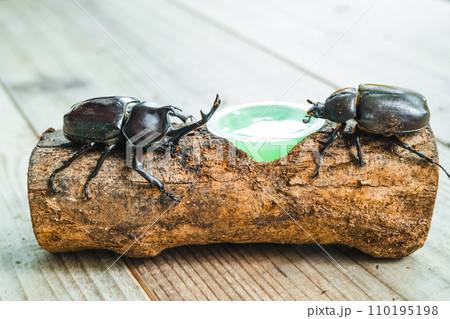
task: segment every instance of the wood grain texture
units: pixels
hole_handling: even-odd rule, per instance
[[[95,1],[79,1],[134,58],[138,65],[125,53],[76,4],[51,1],[0,1],[0,78],[16,102],[21,116],[18,120],[9,119],[7,128],[21,121],[30,122],[38,133],[52,126],[59,129],[70,105],[87,98],[103,95],[129,95],[161,103],[178,105],[195,116],[199,109],[210,104],[211,94],[220,93],[224,98],[223,107],[253,100],[276,100],[301,74],[349,25],[370,3],[321,5],[318,9],[311,3],[268,1],[230,3],[236,10],[227,10],[225,1],[180,3],[161,1],[103,2]],[[431,228],[424,247],[409,257],[398,260],[376,260],[355,250],[332,246],[323,247],[340,267],[319,247],[312,245],[224,245],[192,246],[169,249],[153,259],[127,259],[141,285],[158,300],[178,300],[203,296],[208,299],[233,300],[269,300],[290,295],[295,300],[429,300],[448,300],[450,296],[449,209],[450,182],[441,175],[439,189]],[[432,111],[432,127],[439,138],[450,136],[446,125],[448,90],[441,87],[448,82],[448,42],[440,36],[448,33],[448,2],[430,1],[425,4],[409,1],[405,10],[394,19],[389,19],[390,10],[363,18],[339,43],[312,68],[313,77],[305,74],[281,99],[299,101],[324,98],[335,88],[371,81],[394,84],[415,89],[428,97]],[[2,255],[1,299],[74,299],[77,294],[71,287],[92,282],[94,269],[100,275],[105,269],[97,252],[49,255],[36,246],[28,220],[24,233],[34,245],[19,254],[44,254],[53,261],[54,276],[47,275],[51,284],[46,284],[33,256],[28,263],[15,264],[17,232],[22,228],[12,224],[2,229],[2,245],[10,250]],[[23,181],[17,195],[25,199],[26,160],[36,140],[32,139],[22,159],[23,170],[7,169],[10,179]],[[16,221],[29,216],[25,201],[21,201],[22,209],[12,202],[2,208]],[[81,258],[91,255],[90,271],[81,270],[84,263],[72,262],[70,272],[62,261]],[[450,149],[438,143],[441,164],[449,168]],[[228,22],[239,27],[232,33],[216,25]],[[191,278],[186,285],[177,274],[182,267]],[[101,299],[98,289],[86,295],[84,299]],[[158,81],[178,103],[174,102],[146,73]],[[162,257],[169,253],[181,268]],[[5,178],[1,189],[12,190]],[[398,4],[378,2],[383,5],[402,7],[402,1]],[[383,24],[372,20],[379,17],[387,17]],[[17,136],[10,139],[17,145],[23,140]],[[70,274],[79,268],[76,278],[81,284],[77,283]],[[116,293],[124,298],[120,286],[115,286]],[[189,8],[202,12],[208,19],[192,12]],[[128,299],[140,299],[128,291]],[[10,157],[12,163],[19,163],[18,157]],[[249,273],[251,266],[260,276]],[[367,36],[372,25],[376,30]],[[377,36],[376,42],[366,38]],[[13,218],[22,211],[21,217]]]
[[[270,0],[254,0],[242,2],[237,0],[221,0],[217,1],[199,0],[188,1],[170,0],[170,2],[188,12],[198,19],[207,20],[215,27],[234,35],[295,68],[301,73],[305,72],[330,86],[329,91],[318,96],[310,95],[311,100],[324,100],[333,90],[365,83],[389,84],[414,89],[427,97],[432,112],[431,123],[436,132],[437,138],[445,143],[450,144],[450,130],[447,124],[449,116],[447,84],[450,80],[450,59],[450,46],[447,35],[450,31],[450,26],[446,17],[450,15],[450,5],[446,1],[432,0],[428,2],[404,0],[393,3],[373,0],[336,2],[331,0],[313,3],[290,0],[281,2]],[[302,90],[304,83],[304,77],[298,79],[291,90]]]
[[[27,170],[28,155],[38,138],[35,127],[31,125],[29,119],[23,119],[21,110],[17,110],[18,106],[2,85],[0,89],[0,112],[7,115],[0,118],[2,130],[0,161],[0,177],[1,181],[0,202],[2,220],[0,235],[1,248],[0,263],[0,300],[129,300],[148,300],[147,296],[121,260],[103,274],[114,261],[116,256],[107,252],[86,252],[71,254],[52,255],[47,253],[40,248],[33,236],[27,200],[25,195],[26,187],[25,175]]]
[[[404,150],[392,150],[392,142],[372,134],[362,135],[366,166],[355,168],[356,154],[349,155],[349,141],[339,140],[332,144],[324,155],[322,173],[316,178],[312,177],[317,167],[313,154],[330,136],[332,129],[331,124],[320,132],[310,135],[290,150],[286,157],[269,163],[253,162],[246,153],[238,150],[226,140],[215,137],[203,127],[193,135],[184,137],[180,143],[181,150],[174,159],[165,152],[154,152],[144,159],[148,171],[164,182],[168,191],[184,198],[177,202],[169,199],[156,188],[152,187],[132,170],[124,166],[124,150],[110,154],[96,178],[89,184],[89,202],[81,194],[86,178],[100,154],[92,150],[56,176],[55,184],[58,194],[53,194],[48,185],[50,175],[62,165],[60,159],[68,159],[80,146],[69,147],[70,143],[59,131],[45,133],[31,155],[28,176],[28,194],[34,232],[41,247],[51,252],[64,252],[91,249],[106,249],[133,257],[153,257],[165,249],[177,246],[226,242],[243,243],[297,243],[341,244],[356,248],[375,257],[396,258],[408,256],[423,245],[429,230],[437,191],[438,167],[416,159],[416,155]],[[402,135],[404,142],[432,156],[437,156],[437,150],[431,130],[428,126],[419,132]]]

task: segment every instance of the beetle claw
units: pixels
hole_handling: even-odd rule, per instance
[[[218,94],[216,94],[215,100],[213,104],[214,107],[218,107],[221,103],[221,101]]]
[[[304,117],[306,118],[301,121],[306,124],[310,122],[311,120],[312,115],[308,115]]]
[[[182,199],[183,195],[179,197],[177,197],[173,195],[167,191],[164,189],[166,188],[162,188],[161,190],[164,194],[165,195],[171,199],[175,201],[178,201]]]
[[[88,194],[88,184],[87,182],[85,186],[84,199],[87,201],[91,200],[91,198]]]
[[[54,173],[53,173],[48,182],[48,186],[49,186],[53,194],[54,195],[55,195],[61,191],[58,191],[55,187],[54,182],[53,184],[53,180],[56,174]]]

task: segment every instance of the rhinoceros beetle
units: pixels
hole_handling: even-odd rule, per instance
[[[307,112],[307,118],[303,119],[303,123],[308,123],[312,117],[327,119],[340,125],[332,132],[331,136],[319,150],[318,167],[314,177],[318,176],[321,166],[321,156],[329,145],[342,135],[349,119],[354,119],[356,123],[354,134],[356,142],[358,159],[361,166],[365,165],[362,156],[360,141],[361,130],[373,134],[380,134],[385,136],[393,142],[403,148],[440,167],[450,179],[450,176],[442,166],[431,158],[409,146],[399,139],[397,135],[419,131],[425,127],[429,121],[430,114],[425,97],[414,91],[407,89],[392,86],[372,84],[362,84],[357,88],[343,88],[331,94],[324,103],[319,102],[315,103],[309,100],[306,101],[313,105]]]
[[[88,151],[99,145],[104,147],[104,151],[99,158],[96,166],[89,176],[84,186],[85,198],[89,200],[88,191],[89,183],[98,173],[107,155],[120,144],[127,142],[132,148],[133,152],[132,168],[138,172],[144,179],[161,190],[165,195],[174,200],[180,199],[166,191],[162,182],[145,171],[142,161],[142,152],[136,152],[137,147],[147,148],[164,149],[170,148],[171,155],[177,149],[181,138],[207,122],[218,108],[221,102],[217,94],[212,107],[209,113],[205,114],[201,111],[201,120],[176,129],[171,126],[170,116],[177,117],[185,123],[191,116],[184,116],[179,108],[170,105],[161,107],[148,102],[142,102],[132,97],[121,96],[99,97],[80,102],[72,106],[71,111],[64,116],[63,133],[66,138],[83,146],[68,160],[63,162],[63,165],[53,172],[49,180],[49,185],[54,193],[58,193],[53,182],[56,174],[68,167],[73,162]]]

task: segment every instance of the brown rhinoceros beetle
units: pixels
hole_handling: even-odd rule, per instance
[[[64,116],[63,133],[66,138],[83,146],[68,160],[63,162],[63,165],[55,170],[49,180],[49,185],[54,193],[58,193],[53,182],[57,173],[65,169],[73,162],[88,151],[99,145],[105,148],[97,162],[96,166],[88,178],[84,186],[85,198],[90,199],[88,195],[88,186],[90,182],[98,173],[107,155],[120,144],[126,142],[132,147],[133,152],[132,168],[151,184],[156,186],[166,195],[175,201],[179,199],[166,191],[162,182],[144,169],[142,161],[142,152],[136,152],[137,147],[146,148],[150,147],[162,149],[170,148],[172,154],[178,147],[179,141],[184,136],[207,122],[219,106],[221,102],[217,94],[212,107],[209,113],[205,114],[201,111],[201,120],[177,129],[172,128],[170,116],[177,117],[185,123],[191,116],[186,116],[181,113],[181,109],[170,105],[161,107],[147,102],[143,102],[131,97],[117,96],[93,98],[73,105],[71,111]]]
[[[429,123],[430,114],[425,97],[414,91],[407,89],[392,86],[371,84],[362,84],[357,88],[346,88],[338,90],[329,96],[324,103],[308,101],[313,106],[307,111],[308,117],[302,121],[308,123],[311,117],[323,118],[339,124],[329,139],[319,150],[318,167],[314,177],[318,176],[321,166],[321,156],[329,145],[342,135],[349,119],[354,119],[356,123],[354,134],[356,142],[358,158],[361,166],[365,165],[362,156],[360,142],[361,130],[374,134],[380,134],[386,136],[396,144],[432,163],[440,167],[450,179],[450,176],[442,166],[431,158],[409,146],[399,139],[397,135],[419,131]]]

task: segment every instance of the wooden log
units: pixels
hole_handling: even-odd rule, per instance
[[[397,258],[409,255],[424,245],[429,230],[438,186],[438,168],[379,136],[363,134],[361,138],[366,167],[359,167],[355,147],[348,130],[345,137],[332,144],[324,154],[322,170],[318,178],[311,178],[317,168],[315,157],[319,146],[329,137],[332,127],[328,124],[321,132],[313,134],[294,147],[286,157],[269,163],[255,163],[243,152],[235,148],[226,140],[214,137],[205,129],[199,129],[195,135],[184,138],[181,143],[181,151],[175,159],[161,152],[147,155],[147,169],[164,182],[167,190],[177,195],[185,194],[179,202],[174,202],[149,185],[136,173],[125,164],[125,149],[118,150],[109,156],[98,175],[90,184],[90,202],[83,199],[83,186],[99,155],[97,150],[85,155],[59,174],[54,182],[61,193],[53,195],[47,187],[50,174],[77,149],[61,135],[61,131],[46,131],[31,155],[28,176],[28,194],[34,233],[41,247],[51,252],[63,252],[90,249],[107,249],[133,257],[155,256],[164,249],[182,245],[229,242],[236,243],[304,243],[341,244],[356,248],[375,257]],[[418,132],[401,136],[406,143],[428,155],[437,156],[437,148],[430,126]]]

